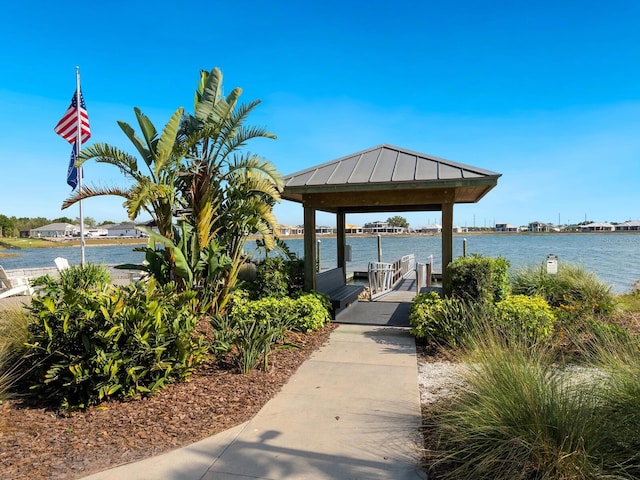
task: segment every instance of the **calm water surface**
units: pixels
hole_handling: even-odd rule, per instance
[[[560,262],[583,265],[586,269],[595,273],[602,280],[611,285],[614,292],[621,293],[630,291],[634,281],[640,279],[640,234],[581,234],[525,234],[511,235],[499,234],[471,235],[467,237],[467,255],[475,253],[493,257],[501,256],[509,260],[512,269],[525,266],[544,263],[548,254],[555,254]],[[426,261],[429,255],[433,255],[435,270],[441,270],[441,238],[437,236],[414,236],[410,237],[382,237],[382,261],[391,262],[406,254],[414,253],[418,261]],[[53,259],[59,256],[65,257],[73,264],[80,264],[80,250],[77,246],[46,249],[23,249],[15,252],[20,256],[0,258],[0,263],[6,269],[54,266]],[[101,247],[87,247],[85,251],[87,262],[101,264],[138,263],[144,259],[143,253],[134,251],[132,245]],[[377,261],[378,251],[378,242],[376,237],[348,237],[347,242],[352,248],[352,261],[348,263],[348,270],[366,271],[369,261]],[[319,237],[322,268],[333,268],[336,264],[336,239],[329,237]],[[286,241],[292,251],[303,256],[303,239],[291,239]],[[463,255],[463,236],[454,236],[454,258]]]

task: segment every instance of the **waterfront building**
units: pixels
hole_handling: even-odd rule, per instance
[[[121,224],[109,225],[106,226],[106,235],[110,237],[133,237],[138,238],[144,236],[142,232],[136,229],[136,225],[132,222],[126,222]]]
[[[627,221],[623,223],[615,226],[615,231],[640,231],[640,221]]]
[[[545,223],[537,221],[529,222],[527,230],[530,232],[548,232],[553,231],[553,225],[549,223]]]
[[[279,228],[280,232],[280,236],[301,235],[305,234],[304,233],[304,229],[302,226],[298,226],[280,225]]]
[[[580,226],[582,232],[599,231],[615,231],[615,227],[613,224],[606,222],[595,222]]]
[[[441,225],[435,224],[430,224],[419,228],[415,230],[420,233],[427,233],[434,234],[441,233],[442,229]]]
[[[375,221],[373,222],[365,223],[363,230],[364,232],[373,234],[384,233],[389,233],[396,234],[405,233],[406,229],[403,227],[391,226],[388,222],[384,221]]]
[[[519,227],[506,223],[496,223],[495,226],[495,231],[498,232],[517,232],[519,231]]]
[[[46,238],[69,237],[79,234],[79,226],[67,223],[54,223],[29,230],[29,236],[32,238]]]

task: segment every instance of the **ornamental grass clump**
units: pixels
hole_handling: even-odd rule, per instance
[[[466,385],[435,412],[426,426],[431,440],[428,454],[438,479],[572,479],[637,478],[626,474],[620,464],[626,459],[617,457],[620,451],[611,448],[611,438],[617,424],[608,420],[603,403],[606,396],[596,379],[577,382],[558,368],[554,351],[540,343],[533,346],[505,336],[488,325],[483,333],[481,327],[459,358],[469,367],[465,375]]]
[[[607,422],[612,425],[609,445],[610,449],[616,453],[617,462],[620,468],[631,478],[640,478],[640,344],[637,337],[630,336],[624,337],[612,333],[589,348],[589,356],[594,367],[603,372],[606,383],[606,400],[603,407]]]
[[[23,364],[22,357],[26,350],[25,344],[28,339],[28,330],[31,319],[27,311],[22,306],[0,311],[0,402],[12,397],[14,386],[23,374]]]
[[[557,274],[551,274],[547,273],[545,266],[530,266],[516,271],[511,278],[511,285],[512,293],[531,296],[538,295],[545,299],[559,314],[565,317],[578,317],[587,314],[607,314],[612,311],[614,303],[610,287],[599,280],[595,274],[586,271],[582,266],[560,263]]]

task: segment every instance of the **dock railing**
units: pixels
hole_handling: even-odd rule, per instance
[[[392,263],[374,262],[369,263],[368,273],[370,292],[372,300],[392,290],[396,284],[414,272],[416,267],[415,257],[414,253],[404,256]]]

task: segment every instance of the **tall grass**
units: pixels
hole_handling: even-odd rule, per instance
[[[613,297],[610,287],[598,279],[596,275],[585,270],[582,266],[560,263],[557,274],[548,274],[544,266],[531,266],[517,270],[511,276],[511,283],[512,293],[532,296],[540,294],[552,307],[563,308],[569,311],[578,310],[578,315],[586,312],[595,313],[609,313],[613,307]]]
[[[466,350],[459,352],[460,360],[470,367],[465,375],[466,387],[435,412],[427,427],[432,439],[431,454],[437,478],[458,479],[576,479],[635,478],[632,467],[635,460],[629,451],[637,446],[635,440],[620,444],[620,417],[610,416],[617,405],[609,401],[611,390],[599,375],[586,376],[578,381],[559,367],[555,351],[541,344],[532,345],[517,338],[505,336],[485,325],[469,337]],[[640,438],[640,429],[632,437]],[[624,432],[630,434],[631,426]]]
[[[30,318],[28,312],[22,307],[17,307],[6,310],[0,311],[0,402],[10,397],[10,391],[14,384],[19,378],[22,372],[21,368],[22,364],[21,359],[26,350],[25,345],[28,338],[28,327],[30,323]]]
[[[619,465],[634,478],[640,478],[640,345],[638,337],[630,337],[624,341],[619,336],[611,335],[597,343],[592,351],[592,358],[594,366],[606,373],[606,394],[605,413],[608,422],[615,426],[611,436],[610,444],[611,448],[619,452]]]

